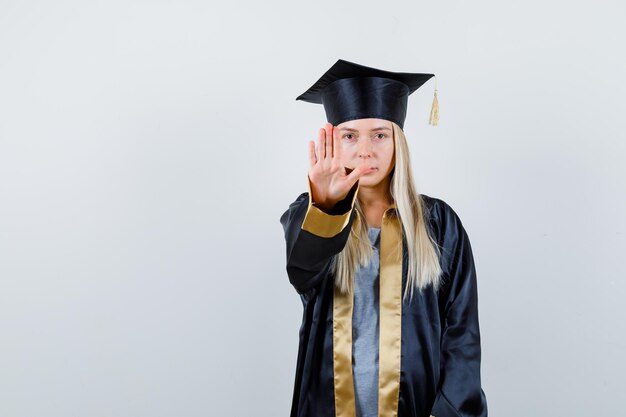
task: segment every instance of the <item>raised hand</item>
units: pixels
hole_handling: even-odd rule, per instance
[[[328,123],[319,130],[317,153],[314,140],[309,140],[309,151],[310,169],[308,173],[311,184],[312,200],[320,209],[328,211],[337,203],[346,197],[349,191],[361,176],[376,170],[368,164],[362,164],[348,172],[349,168],[344,167],[342,161],[342,148],[338,131],[332,124]]]

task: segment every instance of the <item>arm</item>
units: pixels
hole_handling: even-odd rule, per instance
[[[346,196],[330,210],[326,212],[315,206],[312,197],[310,180],[307,174],[307,183],[309,192],[300,195],[281,216],[280,221],[284,230],[286,242],[286,267],[290,282],[299,294],[304,294],[315,290],[327,274],[327,270],[333,257],[343,249],[348,239],[354,215],[353,210],[359,185],[359,180],[355,183]]]
[[[480,336],[478,316],[478,299],[476,274],[472,250],[468,236],[458,216],[448,205],[443,211],[443,268],[448,274],[450,281],[448,290],[443,292],[440,305],[444,304],[445,324],[442,334],[440,368],[441,375],[439,388],[431,412],[434,417],[487,417],[486,396],[481,387],[480,368],[481,357]]]

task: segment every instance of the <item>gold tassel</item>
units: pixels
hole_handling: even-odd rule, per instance
[[[432,103],[430,115],[429,122],[430,125],[437,126],[439,121],[439,108],[437,94],[436,77],[435,79],[435,86],[433,102]]]

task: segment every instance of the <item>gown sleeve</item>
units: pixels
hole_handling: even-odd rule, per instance
[[[443,239],[443,269],[448,272],[449,286],[439,303],[444,305],[445,323],[442,334],[440,368],[441,376],[439,386],[431,413],[435,417],[487,417],[486,397],[481,385],[480,369],[481,353],[478,313],[478,300],[476,270],[469,238],[458,216],[449,206],[445,205]]]
[[[280,221],[283,227],[286,241],[286,268],[290,282],[299,294],[311,296],[317,291],[319,285],[326,276],[333,256],[339,253],[344,247],[348,239],[354,215],[354,207],[359,185],[359,180],[355,183],[346,196],[331,209],[323,212],[312,200],[310,180],[307,176],[308,193],[302,193],[281,216]]]

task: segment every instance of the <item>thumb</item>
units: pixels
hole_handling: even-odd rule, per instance
[[[352,170],[350,174],[346,177],[351,186],[353,186],[356,182],[362,175],[366,174],[375,170],[375,169],[368,165],[359,165],[359,166]]]

